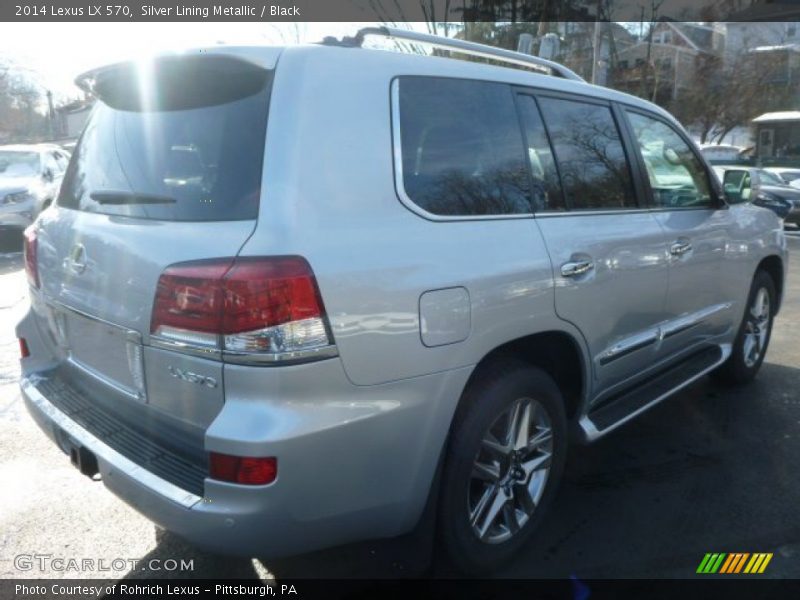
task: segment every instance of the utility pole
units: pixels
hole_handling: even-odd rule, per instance
[[[601,58],[601,54],[600,50],[602,25],[601,21],[602,15],[602,0],[597,0],[597,5],[594,26],[592,57],[591,82],[593,84],[597,84],[599,79],[598,64]]]
[[[54,125],[55,112],[53,102],[53,94],[48,88],[46,91],[46,95],[48,103],[48,129],[50,141],[55,140]]]
[[[599,56],[600,26],[600,22],[596,20],[594,24],[593,46],[592,53],[591,83],[596,85],[597,81]]]

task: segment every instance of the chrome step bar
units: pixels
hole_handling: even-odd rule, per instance
[[[362,46],[364,39],[368,36],[375,36],[427,45],[444,50],[452,51],[505,63],[519,67],[533,68],[545,74],[553,75],[574,81],[585,82],[584,79],[568,68],[553,61],[522,53],[468,41],[439,36],[393,27],[382,26],[364,28],[358,31],[351,45]]]
[[[723,364],[731,354],[733,347],[729,344],[721,344],[694,354],[662,371],[652,379],[632,389],[600,408],[594,408],[580,418],[578,422],[579,438],[586,443],[592,442],[604,436],[683,389]],[[607,413],[604,419],[601,413]]]

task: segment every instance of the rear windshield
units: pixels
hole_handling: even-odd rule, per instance
[[[64,207],[105,214],[174,221],[211,221],[256,219],[258,213],[270,82],[270,72],[235,59],[207,56],[202,58],[163,59],[145,70],[124,65],[99,74],[94,86],[99,99],[76,147],[64,180],[58,203]]]

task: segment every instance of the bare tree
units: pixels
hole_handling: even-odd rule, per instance
[[[31,141],[43,138],[47,133],[48,118],[41,111],[43,96],[38,87],[19,75],[10,64],[0,65],[0,134],[9,141]]]
[[[283,44],[299,44],[305,41],[306,38],[307,28],[304,23],[294,22],[292,23],[271,24],[269,27],[272,32],[277,35]]]
[[[797,94],[797,87],[788,83],[776,84],[780,80],[779,71],[788,66],[774,59],[774,55],[755,52],[753,47],[743,46],[735,54],[724,57],[709,55],[698,56],[693,80],[689,86],[681,91],[675,100],[668,108],[683,122],[697,127],[701,143],[721,142],[730,131],[739,126],[747,125],[752,118],[763,112],[789,106]]]

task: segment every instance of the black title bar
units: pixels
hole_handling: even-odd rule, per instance
[[[682,21],[800,21],[800,0],[721,2],[717,0],[602,0],[598,1],[566,0],[545,2],[538,0],[187,0],[109,0],[98,2],[91,0],[3,0],[0,4],[0,21],[53,22],[93,21],[98,22],[187,22],[220,21],[277,22],[380,22],[390,24],[409,22],[486,22],[511,21],[519,22],[544,21],[615,21],[648,22],[659,19]]]

